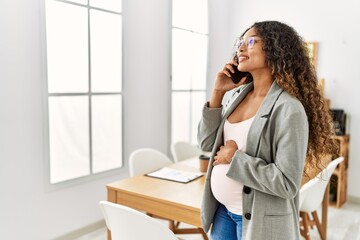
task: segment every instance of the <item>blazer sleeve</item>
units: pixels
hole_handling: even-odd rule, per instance
[[[227,176],[233,179],[241,182],[245,185],[262,192],[287,199],[294,198],[299,190],[304,165],[306,157],[308,138],[308,123],[305,111],[302,106],[295,109],[286,109],[277,113],[273,123],[269,134],[272,138],[271,143],[269,148],[262,152],[263,157],[268,152],[267,161],[259,157],[253,157],[244,152],[236,151],[231,163]],[[268,136],[263,136],[262,140],[266,139],[269,140]],[[273,161],[269,161],[272,157]]]
[[[198,126],[198,134],[197,132],[198,143],[200,147],[203,151],[212,151],[216,138],[218,127],[220,126],[222,118],[222,112],[223,108],[222,107],[218,108],[209,108],[208,106],[208,102],[203,106],[202,117]]]
[[[251,82],[250,84],[246,84],[242,85],[237,88],[233,89],[230,97],[225,104],[226,105],[219,108],[209,108],[209,101],[204,106],[202,112],[202,117],[199,123],[198,128],[197,137],[198,143],[200,147],[203,151],[212,151],[214,145],[216,141],[218,130],[226,111],[228,111],[232,103],[245,88],[250,85],[251,88],[252,84]]]

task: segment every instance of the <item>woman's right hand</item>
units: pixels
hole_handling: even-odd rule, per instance
[[[214,88],[215,91],[223,92],[224,93],[243,84],[246,80],[246,77],[243,77],[240,81],[240,82],[236,84],[232,81],[231,77],[231,73],[235,73],[234,67],[237,67],[238,65],[237,61],[232,60],[226,64],[225,65],[223,69],[217,73]]]
[[[223,98],[226,92],[239,86],[245,83],[247,77],[243,77],[240,81],[240,82],[236,84],[232,81],[230,72],[233,73],[235,72],[233,66],[238,66],[238,64],[236,61],[232,60],[232,61],[228,62],[221,71],[217,73],[215,82],[213,90],[210,98],[209,105],[210,108],[217,108],[221,107],[222,98]]]

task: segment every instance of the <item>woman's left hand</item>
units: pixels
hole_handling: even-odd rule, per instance
[[[233,157],[237,149],[238,151],[238,147],[235,141],[231,140],[227,141],[226,141],[225,145],[220,147],[220,150],[219,150],[214,158],[213,166],[220,164],[228,164],[232,161],[232,157]]]

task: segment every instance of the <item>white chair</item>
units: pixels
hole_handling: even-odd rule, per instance
[[[324,169],[314,178],[302,186],[300,190],[299,198],[300,214],[301,219],[300,226],[300,230],[301,234],[306,240],[310,240],[309,231],[309,227],[316,226],[322,240],[326,240],[326,225],[327,209],[322,209],[325,219],[320,223],[317,213],[317,211],[323,202],[324,201],[328,201],[328,195],[324,193],[326,193],[327,187],[332,175],[339,163],[341,163],[344,159],[343,157],[339,157],[330,162],[325,169]],[[313,219],[310,219],[309,214],[312,214]]]
[[[161,152],[155,149],[149,148],[143,148],[136,150],[131,153],[129,159],[129,168],[130,176],[133,176],[150,172],[156,170],[173,163],[170,158]]]
[[[173,232],[163,224],[156,220],[138,211],[128,207],[122,205],[116,204],[106,201],[100,201],[99,204],[105,220],[107,227],[111,232],[111,240],[141,240],[145,239],[150,240],[177,240],[177,238]]]
[[[199,156],[204,153],[197,147],[187,142],[179,141],[180,142],[176,142],[171,145],[171,152],[175,163],[186,159],[194,157]]]
[[[165,166],[171,165],[173,163],[170,158],[169,158],[163,153],[155,149],[149,148],[141,148],[134,151],[130,154],[129,161],[129,171],[131,177],[138,175],[147,173],[161,168]],[[164,219],[169,221],[169,228],[173,230],[174,226],[177,224],[172,220]],[[155,217],[160,218],[155,216],[149,214],[149,216]]]

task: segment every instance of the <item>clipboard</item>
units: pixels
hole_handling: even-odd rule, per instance
[[[201,173],[191,172],[179,170],[167,167],[163,167],[163,168],[157,170],[146,174],[144,175],[147,176],[162,179],[172,181],[183,183],[188,183],[204,175]]]

